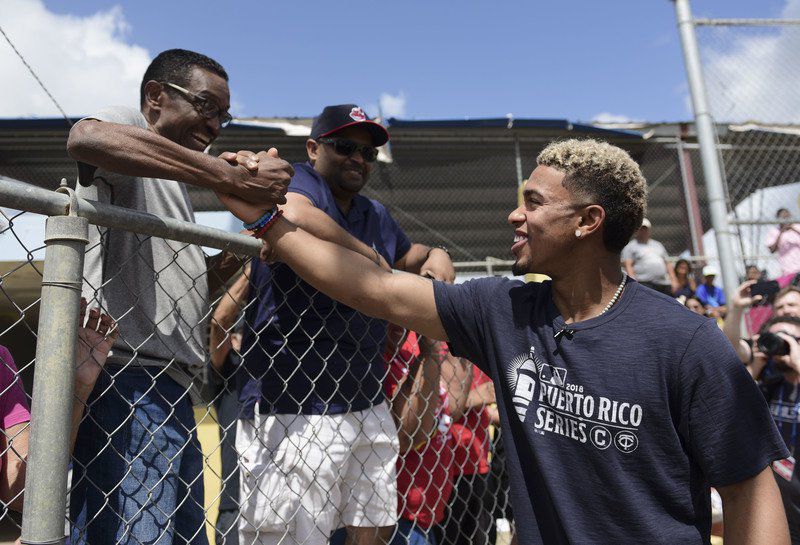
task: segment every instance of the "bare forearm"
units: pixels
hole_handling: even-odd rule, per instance
[[[788,545],[790,541],[786,517],[779,492],[770,468],[768,467],[758,475],[741,483],[718,489],[723,500],[724,541],[726,545]]]
[[[436,429],[437,389],[439,378],[438,367],[433,365],[419,365],[413,376],[408,378],[395,399],[399,404],[399,411],[401,450],[405,451],[429,441]]]
[[[21,512],[23,507],[23,495],[25,483],[30,430],[29,421],[6,428],[0,438],[0,449],[3,453],[2,466],[0,473],[0,499],[11,509]]]
[[[420,244],[414,243],[403,258],[397,262],[397,267],[400,269],[413,274],[419,274],[422,266],[425,262],[430,251],[430,247]]]
[[[357,253],[377,263],[377,254],[375,250],[346,231],[323,211],[310,204],[302,205],[294,201],[300,200],[290,193],[287,197],[287,204],[282,207],[286,219],[319,239],[331,242]]]
[[[250,268],[247,264],[243,273],[220,298],[212,317],[210,328],[210,345],[209,350],[213,367],[219,372],[222,368],[226,357],[232,347],[230,331],[236,322],[242,307],[249,296]]]
[[[367,258],[335,244],[318,239],[284,219],[280,219],[267,233],[266,241],[272,257],[287,264],[305,281],[328,296],[370,316],[386,320],[434,339],[446,340],[446,336],[435,306],[432,281],[420,277],[403,273],[393,274],[383,270]]]
[[[453,419],[457,420],[461,418],[466,410],[472,379],[472,374],[471,363],[466,360],[449,355],[443,359],[441,370],[441,375],[447,391],[449,399],[450,414]]]
[[[87,401],[93,389],[93,385],[76,384],[75,389],[71,418],[70,439],[69,448],[71,453],[73,451],[79,427],[83,417]]]
[[[726,337],[733,346],[741,360],[746,363],[749,359],[749,354],[746,359],[742,359],[743,356],[740,344],[741,336],[741,320],[743,313],[743,309],[735,304],[731,306],[731,307],[728,315],[724,322],[722,330]]]
[[[160,178],[181,181],[192,185],[224,191],[226,187],[225,178],[235,168],[222,159],[186,148],[151,131],[137,127],[112,123],[86,120],[76,125],[70,133],[67,145],[68,153],[74,159],[113,172],[125,175]]]

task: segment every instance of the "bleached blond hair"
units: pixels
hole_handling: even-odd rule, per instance
[[[606,215],[603,225],[603,242],[608,250],[618,252],[628,243],[636,229],[642,224],[646,208],[647,191],[646,182],[638,165],[625,150],[605,142],[592,139],[571,139],[550,143],[537,157],[537,165],[548,166],[566,174],[563,184],[569,191],[603,208]]]

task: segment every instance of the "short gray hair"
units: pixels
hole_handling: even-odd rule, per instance
[[[592,139],[570,139],[551,143],[537,156],[538,165],[550,167],[565,173],[564,185],[567,189],[584,197],[603,207],[607,214],[603,226],[603,242],[609,251],[620,252],[629,241],[636,230],[642,223],[646,209],[647,191],[646,182],[638,165],[625,150],[605,142]]]

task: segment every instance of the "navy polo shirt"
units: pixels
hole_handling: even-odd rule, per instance
[[[250,303],[246,311],[247,327],[243,344],[244,364],[237,380],[241,405],[240,418],[252,418],[254,403],[260,399],[260,412],[266,414],[337,414],[364,410],[384,400],[382,384],[386,369],[383,357],[387,322],[371,318],[329,298],[303,281],[285,264],[266,265],[255,258],[251,266]],[[295,174],[287,191],[302,194],[352,235],[375,249],[391,264],[409,252],[411,242],[381,203],[360,195],[355,196],[347,216],[339,209],[326,181],[307,162],[294,164]]]

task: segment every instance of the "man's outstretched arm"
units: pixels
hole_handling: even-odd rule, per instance
[[[391,273],[382,269],[366,257],[335,244],[318,239],[281,217],[265,234],[267,260],[285,262],[305,281],[323,293],[367,315],[389,321],[437,340],[446,340],[446,334],[436,309],[432,280],[403,272]]]
[[[67,144],[68,155],[75,160],[119,174],[175,180],[221,192],[232,193],[259,204],[285,203],[284,196],[293,172],[291,165],[279,158],[276,150],[271,153],[259,153],[249,164],[238,165],[235,160],[236,154],[225,154],[219,158],[186,148],[152,131],[138,127],[91,119],[79,121],[71,130]]]

